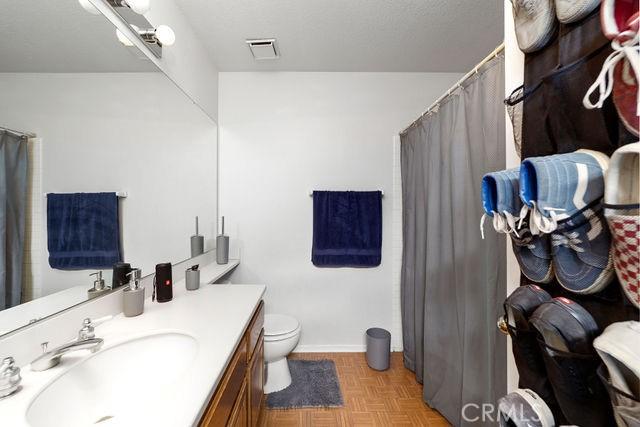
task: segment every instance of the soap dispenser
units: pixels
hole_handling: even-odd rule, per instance
[[[89,275],[92,276],[96,276],[96,279],[93,284],[93,288],[92,288],[87,291],[88,295],[88,299],[92,299],[104,294],[110,291],[110,288],[106,287],[104,281],[102,277],[102,271],[98,271]]]
[[[140,285],[141,277],[141,269],[135,267],[127,276],[131,277],[128,287],[123,292],[123,313],[125,317],[132,317],[137,316],[143,313],[144,309],[145,289]]]

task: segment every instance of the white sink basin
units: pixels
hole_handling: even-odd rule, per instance
[[[180,333],[169,332],[146,336],[125,342],[103,350],[86,358],[53,381],[36,396],[28,407],[26,415],[28,423],[34,427],[59,426],[126,425],[127,418],[152,402],[154,395],[163,386],[171,390],[170,384],[177,382],[189,367],[197,352],[197,342],[192,336]]]

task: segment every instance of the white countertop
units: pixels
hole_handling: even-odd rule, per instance
[[[145,312],[138,317],[126,318],[121,314],[96,327],[96,337],[105,339],[101,352],[132,338],[160,332],[181,332],[192,336],[198,341],[198,349],[193,361],[178,381],[160,390],[155,390],[151,396],[128,396],[126,390],[122,390],[122,399],[137,399],[154,402],[153,410],[142,410],[137,413],[130,413],[99,424],[104,426],[125,425],[186,426],[197,424],[217,386],[229,361],[265,291],[265,285],[208,285],[219,272],[221,267],[213,263],[201,269],[201,288],[195,291],[185,291],[184,280],[174,283],[174,299],[166,303],[152,303],[150,299],[145,300]],[[41,372],[32,372],[28,366],[22,368],[22,390],[15,394],[0,401],[0,425],[27,426],[26,413],[31,402],[44,387],[77,363],[87,357],[87,351],[63,356],[60,366]],[[144,363],[144,360],[123,360],[122,363]],[[167,366],[168,371],[175,367]],[[156,356],[162,358],[162,353]]]

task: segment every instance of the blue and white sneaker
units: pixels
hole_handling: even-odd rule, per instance
[[[587,294],[598,292],[609,284],[613,278],[614,274],[611,252],[611,236],[604,217],[602,203],[604,192],[604,178],[610,158],[599,152],[588,150],[579,150],[572,153],[525,159],[520,167],[520,195],[522,200],[531,210],[532,232],[551,233],[553,266],[559,283],[568,290],[576,293]]]
[[[548,283],[553,277],[551,258],[550,240],[548,236],[534,236],[529,229],[528,218],[528,209],[519,198],[519,168],[514,168],[485,174],[482,181],[482,199],[485,212],[481,221],[481,231],[483,235],[483,223],[487,216],[492,218],[494,229],[498,232],[507,234],[511,237],[513,250],[522,272],[529,280],[540,283]]]

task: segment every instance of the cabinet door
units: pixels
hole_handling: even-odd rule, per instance
[[[254,427],[258,425],[261,410],[264,397],[263,386],[264,388],[264,339],[263,334],[259,338],[249,370],[249,406],[249,418],[250,426]]]
[[[257,349],[258,341],[263,332],[264,318],[264,303],[265,302],[261,301],[253,317],[249,327],[247,331],[247,342],[248,346],[247,353],[248,357],[247,362],[249,362],[252,357],[255,350]]]
[[[248,419],[249,415],[248,410],[248,400],[247,383],[246,379],[245,379],[238,397],[228,423],[227,426],[232,427],[248,427]]]
[[[241,389],[244,385],[246,395],[246,374],[247,376],[246,351],[247,348],[245,339],[243,338],[226,370],[222,380],[212,399],[206,412],[200,423],[200,427],[223,427],[227,425],[238,398]]]

